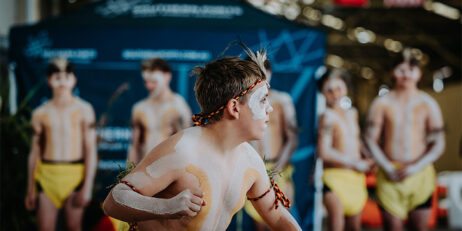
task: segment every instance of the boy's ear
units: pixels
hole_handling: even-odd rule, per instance
[[[225,109],[228,113],[232,119],[239,119],[240,109],[241,109],[240,106],[241,106],[238,100],[234,99],[230,99],[226,105]]]

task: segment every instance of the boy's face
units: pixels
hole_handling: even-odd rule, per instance
[[[253,91],[249,93],[246,104],[243,108],[241,116],[243,120],[243,127],[246,131],[249,136],[250,140],[255,140],[264,138],[265,129],[267,128],[269,120],[269,113],[273,111],[268,99],[268,85],[266,81],[263,81],[256,86]]]
[[[324,83],[322,91],[323,95],[325,96],[327,105],[331,107],[333,106],[337,106],[340,104],[340,100],[347,94],[347,88],[345,83],[341,78],[333,77],[335,78],[330,78]]]
[[[393,77],[395,78],[397,87],[401,87],[406,88],[416,86],[421,77],[422,73],[419,67],[417,66],[412,66],[407,62],[402,62],[393,69]]]
[[[76,78],[74,74],[71,72],[61,71],[59,72],[55,72],[49,76],[47,80],[48,84],[53,91],[53,92],[57,92],[72,91],[76,83]]]
[[[142,72],[142,76],[144,80],[146,88],[150,94],[155,96],[158,95],[164,91],[169,85],[170,80],[171,76],[171,73],[167,72],[163,72],[159,70],[154,70],[152,71],[144,71]]]

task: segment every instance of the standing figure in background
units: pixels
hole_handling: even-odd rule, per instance
[[[96,151],[95,115],[92,106],[88,103],[73,95],[72,91],[76,83],[76,79],[71,63],[64,59],[53,59],[48,67],[47,82],[52,91],[52,99],[35,109],[32,115],[33,136],[28,166],[28,188],[25,203],[27,210],[37,210],[38,229],[54,231],[56,226],[59,209],[64,209],[66,230],[81,230],[81,225],[84,209],[91,200],[93,184],[96,171],[97,156]]]
[[[294,187],[292,179],[293,167],[290,163],[290,160],[297,147],[298,142],[297,129],[297,124],[295,108],[290,95],[270,88],[268,95],[268,99],[273,109],[269,122],[269,126],[265,131],[265,135],[262,140],[252,141],[251,144],[264,159],[267,171],[275,171],[274,179],[281,189],[285,193],[289,200],[293,201],[294,197]],[[264,223],[263,219],[258,214],[249,201],[247,201],[245,207],[245,211],[254,219],[257,230],[263,230],[268,229]],[[272,74],[271,62],[267,59],[264,64],[266,69],[267,82],[270,82]]]
[[[131,147],[129,149],[128,160],[137,163],[154,147],[167,138],[181,130],[191,125],[191,112],[189,107],[183,98],[171,90],[169,85],[172,77],[171,68],[167,61],[158,58],[143,61],[141,66],[142,74],[145,84],[145,86],[149,93],[148,97],[135,104],[132,110],[132,115],[133,135]]]
[[[436,101],[428,95],[417,88],[417,84],[422,75],[418,61],[412,56],[410,49],[405,49],[402,56],[394,66],[393,75],[395,82],[394,88],[387,94],[377,98],[373,102],[369,113],[368,122],[367,142],[373,156],[380,167],[377,177],[377,188],[376,192],[384,221],[385,230],[391,230],[398,231],[403,229],[403,222],[407,217],[413,230],[426,230],[430,212],[432,194],[436,185],[435,172],[432,163],[436,161],[444,151],[445,143],[442,114]]]
[[[361,214],[368,197],[366,183],[365,172],[369,171],[374,163],[371,159],[363,158],[361,154],[362,148],[360,137],[360,130],[358,124],[358,114],[355,108],[343,108],[340,103],[342,98],[347,95],[347,86],[345,77],[346,73],[336,69],[328,71],[319,81],[319,88],[326,99],[326,111],[320,116],[318,128],[318,155],[323,160],[324,170],[322,178],[324,183],[323,194],[323,201],[328,213],[329,229],[337,231],[344,230],[361,230],[361,226],[360,222]]]

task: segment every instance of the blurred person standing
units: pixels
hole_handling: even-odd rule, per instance
[[[294,195],[294,187],[292,179],[293,167],[290,163],[290,160],[297,147],[298,142],[297,129],[297,124],[295,108],[290,95],[270,88],[268,95],[268,99],[273,110],[271,114],[268,127],[265,131],[265,137],[261,140],[249,142],[264,159],[267,171],[273,171],[275,181],[290,201],[293,201]],[[249,201],[246,201],[245,207],[245,211],[254,219],[257,230],[263,230],[268,229],[263,220],[258,214]],[[267,81],[270,84],[272,73],[271,62],[267,59],[264,63],[266,69]]]
[[[366,180],[364,172],[369,172],[373,165],[373,160],[362,157],[361,152],[363,147],[360,138],[360,130],[358,124],[358,111],[354,108],[345,108],[341,106],[341,99],[347,95],[346,73],[338,69],[333,69],[326,72],[319,81],[319,88],[326,99],[326,111],[320,116],[318,128],[318,148],[317,152],[319,156],[323,161],[324,169],[322,178],[324,183],[323,192],[323,201],[328,213],[329,230],[361,230],[361,224],[360,222],[361,214],[368,197],[366,185]]]
[[[146,88],[149,92],[149,96],[134,105],[132,111],[132,116],[133,136],[131,146],[129,149],[128,160],[137,163],[153,148],[170,136],[185,128],[190,127],[191,123],[191,110],[183,98],[171,90],[169,85],[172,77],[171,68],[167,61],[158,58],[142,61],[141,68],[141,72]]]
[[[422,75],[418,60],[413,57],[410,49],[405,49],[402,56],[396,63],[392,71],[395,84],[392,90],[387,94],[376,98],[372,104],[368,118],[367,143],[373,156],[380,167],[377,176],[377,194],[379,206],[381,207],[385,230],[391,230],[398,231],[403,229],[403,222],[407,218],[413,230],[427,230],[427,222],[429,218],[432,201],[432,194],[436,185],[435,171],[432,163],[436,161],[444,151],[445,145],[445,139],[443,129],[443,118],[437,102],[430,96],[416,87]]]
[[[48,66],[47,82],[52,91],[52,99],[35,109],[32,114],[32,126],[34,131],[28,165],[28,188],[25,200],[25,205],[28,210],[37,210],[38,229],[55,231],[59,209],[64,209],[66,230],[81,230],[84,209],[91,200],[97,160],[96,147],[95,116],[93,108],[90,104],[73,95],[72,91],[76,83],[76,78],[74,74],[72,64],[65,59],[53,59]]]

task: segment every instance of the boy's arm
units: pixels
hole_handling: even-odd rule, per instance
[[[83,122],[83,128],[84,152],[84,158],[85,172],[84,179],[82,187],[77,194],[76,205],[82,207],[88,205],[92,197],[92,191],[97,168],[96,134],[95,121],[95,115],[92,107],[90,106],[85,112],[85,118]]]
[[[283,106],[283,122],[284,142],[279,158],[278,163],[275,170],[277,171],[281,170],[286,167],[289,163],[292,156],[297,148],[298,143],[297,126],[296,114],[294,105],[289,95],[287,95],[287,102]]]
[[[35,189],[35,178],[34,180],[37,164],[40,158],[40,153],[42,149],[40,144],[42,143],[40,138],[44,138],[42,132],[43,132],[42,127],[37,116],[34,112],[32,117],[32,121],[31,121],[33,129],[32,142],[28,160],[28,167],[27,190],[27,194],[25,200],[25,205],[27,210],[34,210],[36,207],[36,201],[37,195]]]
[[[129,149],[127,160],[131,162],[137,163],[140,161],[141,157],[141,147],[140,138],[141,140],[143,130],[141,129],[140,124],[135,121],[133,121],[132,132],[132,141],[130,146]]]
[[[335,166],[343,167],[356,169],[357,171],[364,172],[368,170],[369,166],[367,162],[360,160],[353,160],[345,154],[338,151],[332,147],[333,139],[333,124],[330,118],[325,114],[320,117],[318,128],[318,153],[320,158],[325,162],[331,164]]]
[[[142,154],[144,154],[141,149],[141,139],[147,134],[142,134],[147,131],[143,130],[142,125],[140,119],[140,114],[142,113],[139,109],[138,110],[136,105],[135,105],[132,110],[132,140],[128,152],[127,160],[131,162],[137,163],[142,160],[141,159]]]
[[[160,165],[165,166],[176,166],[179,162],[184,161],[184,157],[174,157],[175,153],[164,155],[169,146],[173,146],[171,141],[171,137],[152,150],[150,154],[129,174],[123,178],[124,183],[119,183],[113,188],[104,202],[104,210],[107,215],[129,222],[163,218],[167,219],[176,218],[183,216],[195,216],[200,210],[203,203],[202,192],[200,188],[187,189],[170,199],[165,199],[153,197],[173,183],[185,173],[184,169],[172,169],[166,171],[154,166]]]
[[[436,102],[432,100],[429,104],[430,112],[427,116],[426,124],[427,140],[426,138],[427,147],[426,152],[413,164],[409,165],[406,169],[406,175],[411,175],[419,171],[426,166],[434,162],[441,156],[444,151],[445,147],[445,137],[443,127],[443,120],[440,108]]]
[[[269,193],[257,200],[251,200],[252,204],[256,210],[263,219],[268,226],[273,230],[289,231],[290,230],[301,230],[301,229],[297,222],[282,204],[283,203],[279,202],[279,206],[276,210],[274,203],[275,197],[274,189],[271,189]],[[270,187],[270,182],[268,176],[267,176],[265,167],[262,160],[260,159],[258,166],[254,166],[258,168],[259,176],[254,183],[250,189],[247,193],[247,198],[257,198],[267,191]]]
[[[383,152],[378,143],[379,140],[382,133],[383,128],[384,124],[384,114],[385,112],[381,106],[376,102],[374,102],[369,113],[368,118],[368,124],[365,141],[374,159],[379,166],[383,169],[390,179],[390,180],[397,181],[399,180],[396,174],[396,170],[392,163],[391,163]]]

